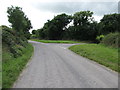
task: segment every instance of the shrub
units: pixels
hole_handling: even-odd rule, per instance
[[[9,28],[5,27],[6,28],[2,28],[2,41],[8,45],[15,45],[15,36],[13,31]]]
[[[100,43],[104,37],[104,35],[101,35],[96,37],[97,43]]]
[[[19,35],[15,32],[16,31],[6,26],[2,26],[2,43],[4,44],[3,47],[7,46],[10,52],[11,53],[15,56],[13,57],[17,57],[22,55],[22,50],[25,46],[26,48],[27,43],[27,39],[21,35]]]
[[[120,42],[119,44],[120,40],[120,34],[118,33],[109,33],[111,34],[107,34],[104,38],[101,43],[102,43],[108,46],[116,47],[116,48],[120,47]]]
[[[14,46],[10,48],[10,50],[13,54],[15,58],[22,55],[22,52],[18,47]]]
[[[38,37],[35,35],[31,35],[31,39],[36,39]]]

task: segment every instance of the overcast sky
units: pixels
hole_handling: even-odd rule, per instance
[[[24,12],[31,21],[33,28],[34,29],[38,29],[42,27],[43,27],[44,23],[49,19],[51,20],[53,17],[59,14],[64,13],[71,15],[72,15],[76,12],[85,10],[89,10],[94,12],[94,16],[96,21],[98,21],[102,18],[104,14],[117,13],[118,11],[118,1],[120,0],[1,0],[0,3],[0,25],[5,25],[9,26],[11,24],[8,21],[7,15],[6,10],[7,12],[7,7],[10,7],[11,5],[16,6],[22,7]]]

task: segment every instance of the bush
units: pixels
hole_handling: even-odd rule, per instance
[[[97,43],[99,43],[103,40],[104,36],[105,35],[101,35],[96,37]]]
[[[35,39],[38,38],[36,35],[31,35],[31,39]]]
[[[2,26],[2,39],[3,47],[7,46],[10,52],[11,53],[15,56],[13,57],[17,57],[22,55],[22,50],[25,46],[26,48],[27,43],[27,39],[26,38],[22,36],[17,34],[15,31],[15,30],[12,29],[7,27],[8,26]]]
[[[11,54],[12,52],[15,58],[22,55],[22,50],[23,48],[18,45],[14,45],[16,46],[13,46],[10,48]]]
[[[9,28],[5,27],[6,28],[2,28],[2,42],[6,43],[8,45],[15,45],[15,36],[13,31]]]
[[[120,34],[118,33],[109,33],[111,34],[107,34],[104,38],[101,43],[102,43],[108,46],[116,47],[116,48],[120,47],[120,42],[119,44],[120,40]]]

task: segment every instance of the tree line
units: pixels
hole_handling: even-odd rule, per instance
[[[51,40],[80,40],[98,42],[97,38],[98,39],[100,39],[106,35],[110,33],[120,32],[120,14],[116,14],[118,13],[104,15],[102,19],[101,19],[99,23],[96,21],[95,20],[93,16],[93,12],[89,11],[79,11],[81,12],[76,12],[76,13],[72,15],[68,15],[64,13],[60,14],[56,16],[51,20],[47,20],[47,21],[42,28],[35,30],[32,31],[33,35],[35,38]],[[11,28],[5,27],[3,25],[3,35],[2,33],[3,38],[3,42],[8,42],[12,43],[12,42],[10,39],[9,41],[10,37],[8,33],[8,32],[12,32],[13,36],[16,36],[16,38],[19,38],[17,42],[21,39],[20,42],[25,41],[27,42],[27,39],[30,39],[31,36],[29,30],[32,29],[31,21],[28,18],[22,10],[23,9],[19,7],[15,7],[11,6],[12,7],[8,7],[7,14],[8,12],[8,20],[11,24]],[[72,22],[74,24],[70,25],[68,25]]]
[[[116,14],[118,13],[104,15],[102,19],[101,19],[99,23],[96,21],[95,20],[93,16],[93,12],[89,11],[79,11],[81,12],[77,12],[73,15],[68,15],[64,13],[56,16],[51,20],[49,20],[44,24],[43,28],[37,30],[33,30],[32,34],[33,33],[34,34],[33,36],[40,39],[57,40],[67,39],[70,40],[85,40],[90,41],[97,42],[96,38],[101,35],[106,35],[110,33],[119,32],[120,32],[120,14]],[[73,25],[69,25],[70,22],[73,22]]]

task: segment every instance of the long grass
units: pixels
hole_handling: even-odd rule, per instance
[[[2,77],[3,75],[2,80],[2,88],[11,88],[13,84],[17,79],[19,75],[23,69],[30,58],[33,52],[33,46],[30,44],[29,43],[27,47],[23,49],[23,53],[22,56],[15,58],[11,55],[12,54],[6,51],[3,51],[3,57],[2,70],[3,68]]]
[[[99,63],[107,67],[109,67],[109,68],[118,72],[119,71],[118,68],[118,49],[114,48],[111,48],[103,45],[93,44],[85,44],[83,45],[79,45],[71,46],[69,49],[78,54],[82,56],[86,57]]]

